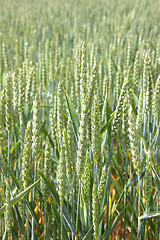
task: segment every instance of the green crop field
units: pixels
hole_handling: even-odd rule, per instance
[[[160,101],[160,0],[13,0],[0,0],[0,240],[137,240],[160,240],[160,135],[159,131]]]

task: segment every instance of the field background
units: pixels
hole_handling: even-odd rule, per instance
[[[160,217],[159,203],[160,185],[159,152],[160,76],[160,0],[153,0],[116,0],[112,1],[106,0],[66,0],[38,0],[4,0],[0,0],[0,240],[30,240],[60,240],[78,240],[155,239],[160,239]]]

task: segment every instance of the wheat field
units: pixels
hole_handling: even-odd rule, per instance
[[[160,140],[159,136],[160,94],[160,2],[156,0],[113,0],[87,0],[22,0],[0,0],[0,240],[135,240],[160,239]]]

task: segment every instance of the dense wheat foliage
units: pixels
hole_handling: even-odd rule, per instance
[[[0,0],[0,240],[23,240],[95,240],[160,239],[160,160],[159,139],[160,91],[160,0],[153,0],[98,0],[49,0],[45,1],[41,0]]]

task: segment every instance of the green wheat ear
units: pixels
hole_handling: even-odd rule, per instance
[[[32,135],[33,133],[32,137],[33,145],[32,143],[33,149],[33,154],[34,160],[37,160],[39,155],[39,143],[40,127],[40,113],[39,104],[40,106],[39,102],[39,98],[38,94],[37,94],[33,102],[33,122]]]
[[[20,115],[22,114],[24,110],[25,98],[25,79],[23,74],[23,70],[25,70],[20,68],[18,73],[19,89],[19,99],[18,103],[19,102],[18,106],[19,114]]]
[[[148,75],[149,75],[147,79],[147,84],[146,97],[145,112],[146,115],[148,112],[150,113],[152,105],[152,89],[153,77],[151,71],[151,66],[152,68],[151,63],[151,59],[149,55],[148,58]]]
[[[12,102],[14,110],[13,113],[14,111],[14,116],[17,122],[18,122],[18,107],[19,101],[18,103],[19,98],[18,100],[19,96],[18,86],[17,75],[16,76],[15,71],[12,75],[12,79],[13,93],[13,98]]]
[[[77,175],[79,179],[81,179],[84,169],[85,160],[86,148],[86,136],[87,128],[86,130],[87,124],[86,126],[87,116],[87,103],[85,99],[84,98],[81,113],[81,117],[79,129],[78,145],[77,156],[77,163],[76,161]]]
[[[4,60],[4,64],[5,72],[6,74],[8,72],[8,68],[9,68],[7,54],[6,45],[3,41],[2,46],[2,52]]]
[[[6,76],[6,82],[5,95],[5,99],[6,105],[5,103],[6,117],[6,129],[9,136],[11,135],[12,125],[12,81],[9,75]]]
[[[119,58],[118,63],[118,67],[116,75],[116,99],[119,99],[120,90],[122,78],[121,63]]]
[[[92,111],[90,111],[92,108],[94,98],[94,94],[97,89],[95,88],[99,87],[97,85],[97,65],[95,57],[94,60],[93,65],[91,71],[90,82],[88,83],[88,87],[87,104],[87,113],[88,111],[87,116],[88,116],[87,119],[87,138],[88,146],[90,146],[92,142],[92,123],[91,125],[92,117]]]
[[[98,189],[97,184],[98,183],[94,182],[92,192],[92,214],[93,222],[94,234],[95,240],[98,240],[99,232],[99,204],[97,194]]]
[[[86,153],[85,165],[84,168],[84,172],[82,176],[82,192],[84,201],[86,205],[87,210],[88,209],[89,203],[90,190],[91,180],[91,164],[88,150]]]
[[[149,76],[149,72],[148,65],[149,59],[148,52],[145,56],[144,60],[143,75],[143,97],[146,102],[147,90],[147,85]]]
[[[69,118],[67,125],[67,133],[66,150],[68,147],[68,155],[69,157],[68,162],[66,158],[66,167],[68,174],[68,179],[70,186],[70,187],[73,192],[73,180],[75,177],[75,166],[76,150],[76,144],[73,128],[72,124],[72,120],[70,119]]]
[[[31,162],[32,148],[31,150],[32,142],[32,123],[30,120],[27,124],[27,126],[25,132],[25,136],[23,148],[22,159],[22,170],[21,168],[22,182],[24,190],[26,188],[27,188],[29,176],[28,174],[29,170],[29,167]]]
[[[81,76],[80,78],[81,68],[81,60],[80,47],[78,43],[75,48],[75,55],[74,60],[75,62],[74,67],[74,71],[75,85],[75,89],[77,101],[77,110],[79,113],[80,107],[80,80]]]
[[[146,155],[146,160],[145,175],[145,203],[147,207],[149,206],[151,194],[152,194],[152,187],[153,189],[152,184],[152,167],[151,163],[152,165],[151,160],[151,151],[149,150]]]
[[[102,172],[99,185],[98,188],[98,199],[100,206],[101,204],[101,203],[104,193],[104,189],[106,184],[107,178],[107,169],[106,165],[105,165],[102,170]]]
[[[158,103],[160,88],[160,77],[159,75],[156,81],[155,88],[153,94],[152,106],[153,110],[153,114],[155,118],[156,118],[158,111]]]
[[[112,58],[111,60],[112,54],[112,45],[110,44],[109,48],[109,52],[108,67],[109,78],[108,81],[108,99],[111,107],[112,103],[112,98],[113,84],[113,76],[112,78],[113,73]]]
[[[4,111],[4,96],[5,98],[4,89],[1,93],[0,100],[0,155],[2,152],[3,147],[3,143],[4,135],[3,137],[4,131],[3,133],[4,118],[3,119]]]
[[[123,102],[125,97],[127,93],[128,85],[128,78],[127,76],[124,80],[121,91],[118,101],[118,103],[116,107],[116,109],[113,120],[112,129],[112,135],[113,137],[118,130],[119,125],[122,113]]]
[[[66,71],[66,80],[65,78],[66,85],[66,89],[69,95],[70,95],[70,88],[72,83],[71,80],[71,60],[69,57],[66,61],[67,68]]]
[[[12,208],[11,205],[10,201],[11,199],[10,189],[9,185],[10,179],[11,178],[6,179],[6,222],[8,235],[8,239],[11,240],[12,238],[12,216],[11,211],[12,213],[11,208]]]
[[[139,79],[139,53],[137,50],[134,63],[134,75],[133,79],[134,77],[134,82],[136,91],[137,91],[139,86],[139,81],[138,83]]]
[[[65,139],[66,131],[65,129],[62,136],[62,140],[60,152],[60,156],[58,170],[58,190],[60,201],[60,205],[62,208],[63,204],[65,195],[66,179],[65,181],[66,175],[66,168],[65,151]]]
[[[61,136],[62,132],[64,119],[63,116],[63,94],[62,83],[60,82],[58,83],[57,96],[57,125],[59,137]]]
[[[86,72],[87,74],[86,65],[86,49],[85,44],[86,43],[82,42],[81,47],[81,66],[80,81],[80,96],[81,104],[83,104],[83,101],[86,97],[86,80],[87,82],[86,77],[87,79]]]
[[[68,138],[69,136],[65,130],[64,132],[64,136],[63,134],[64,139],[65,149],[65,153],[66,169],[66,173],[69,185],[72,190],[73,173],[73,165],[71,155],[69,143],[69,139]]]
[[[129,130],[128,116],[129,112],[129,98],[128,94],[127,94],[124,99],[123,105],[122,120],[122,125],[123,141],[124,149],[126,153],[129,151],[130,147]]]
[[[136,130],[136,122],[134,114],[131,106],[130,105],[129,114],[129,130],[130,146],[132,156],[132,160],[135,171],[136,169],[137,174],[141,173],[140,172],[140,156],[139,145],[139,141],[138,134]]]
[[[98,174],[100,173],[101,165],[101,139],[100,135],[101,131],[101,115],[100,108],[97,96],[94,97],[94,102],[92,110],[92,146],[93,160],[97,167]]]
[[[136,124],[136,130],[139,137],[141,133],[142,124],[143,116],[142,107],[143,109],[143,93],[142,89],[139,96],[138,105],[137,115]]]
[[[31,99],[32,87],[33,78],[33,74],[34,68],[33,69],[32,63],[30,63],[28,75],[27,80],[26,96],[26,107],[29,113]]]
[[[45,148],[45,152],[44,167],[43,172],[44,170],[44,174],[49,181],[50,181],[51,175],[51,168],[50,153],[50,146],[48,142],[47,141]],[[45,205],[47,204],[48,200],[48,199],[50,192],[48,188],[44,182],[43,181],[42,191],[43,197],[43,201]]]

